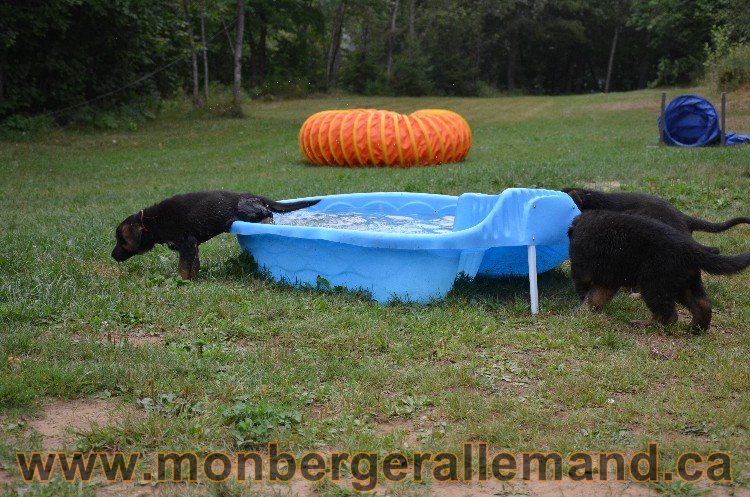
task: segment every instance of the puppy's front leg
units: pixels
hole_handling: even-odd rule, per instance
[[[200,266],[197,240],[193,237],[189,237],[181,243],[178,248],[179,254],[179,259],[178,272],[183,279],[191,279],[196,275]]]

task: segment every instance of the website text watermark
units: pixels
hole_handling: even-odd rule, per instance
[[[327,477],[335,483],[348,479],[356,491],[372,491],[381,483],[401,482],[409,478],[416,482],[428,480],[439,483],[458,482],[485,482],[491,480],[507,482],[517,479],[547,481],[560,481],[565,478],[579,482],[633,481],[648,482],[681,480],[687,482],[703,480],[725,483],[732,481],[731,456],[723,452],[707,453],[687,452],[679,455],[674,466],[663,470],[660,466],[658,444],[649,442],[647,450],[628,454],[617,452],[576,452],[566,456],[553,452],[491,452],[485,442],[464,443],[461,453],[447,452],[380,453],[370,452],[343,452],[294,454],[280,449],[278,443],[269,443],[264,451],[227,453],[157,452],[154,459],[156,472],[139,469],[149,463],[142,453],[78,452],[16,452],[16,460],[22,480],[46,482],[58,474],[66,481],[88,481],[99,476],[106,482],[131,481],[194,483],[199,481],[220,482],[233,478],[240,483],[248,481],[277,483],[299,478],[309,482],[317,482]]]

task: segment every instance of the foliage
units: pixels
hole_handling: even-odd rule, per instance
[[[280,410],[263,402],[253,403],[246,399],[235,402],[232,406],[221,408],[220,413],[225,423],[234,426],[231,433],[235,440],[238,448],[252,448],[271,441],[273,436],[280,431],[287,431],[294,425],[301,422],[301,414],[297,411]]]
[[[735,17],[730,17],[731,21],[714,27],[711,33],[711,41],[705,45],[706,58],[705,65],[708,83],[721,91],[732,91],[750,84],[750,38],[750,27],[745,31],[738,26],[734,24]],[[737,17],[742,18],[744,13],[738,13]],[[746,6],[750,9],[750,0]]]
[[[434,91],[434,86],[430,76],[432,71],[429,60],[426,55],[422,53],[419,44],[414,40],[410,40],[405,44],[405,49],[396,59],[394,66],[394,72],[392,77],[391,86],[397,95],[420,96],[429,94]]]
[[[717,67],[730,50],[750,40],[750,0],[567,0],[561,3],[544,0],[346,0],[260,0],[247,3],[241,77],[246,91],[256,99],[297,98],[336,87],[359,94],[406,95],[492,95],[498,91],[555,94],[600,92],[609,74],[609,88],[616,91],[688,83],[700,76],[706,67],[726,72],[727,88],[742,84],[736,69]],[[47,114],[56,120],[104,129],[134,129],[158,112],[160,100],[178,90],[194,89],[193,76],[203,84],[203,60],[193,73],[190,54],[202,55],[205,48],[209,82],[230,85],[233,80],[233,40],[236,17],[236,1],[203,2],[186,0],[53,0],[46,3],[28,2],[18,7],[0,4],[0,121],[5,129],[33,129],[32,123],[8,117]],[[200,19],[205,19],[205,47],[201,38]],[[733,53],[735,63],[741,61],[742,50]],[[333,34],[340,24],[341,37]]]
[[[42,2],[3,3],[0,9],[0,65],[3,69],[3,92],[0,99],[0,119],[15,113],[36,114],[64,109],[110,93],[107,97],[96,100],[95,109],[112,110],[123,104],[151,96],[161,97],[172,94],[179,85],[180,78],[177,70],[162,71],[122,90],[124,86],[167,65],[186,50],[183,21],[175,2],[143,2],[139,0],[53,0]]]
[[[732,91],[750,85],[750,43],[739,45],[730,48],[725,56],[716,58],[708,67],[708,77],[718,91]]]

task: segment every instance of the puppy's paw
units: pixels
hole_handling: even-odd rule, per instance
[[[691,323],[690,328],[691,333],[694,335],[702,335],[707,334],[709,328],[706,326],[694,323]]]

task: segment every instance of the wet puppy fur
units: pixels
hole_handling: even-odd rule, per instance
[[[750,266],[750,252],[735,256],[718,255],[694,240],[686,233],[648,217],[602,210],[584,211],[569,228],[571,273],[575,288],[584,305],[600,311],[614,296],[621,287],[641,289],[642,298],[652,314],[652,320],[642,324],[670,324],[677,321],[676,302],[684,305],[692,315],[692,328],[698,332],[709,329],[712,313],[711,302],[705,291],[701,276],[701,271],[722,275],[734,274]]]
[[[320,200],[281,203],[254,194],[223,191],[205,191],[177,195],[162,201],[127,217],[116,229],[116,244],[111,255],[116,261],[121,262],[150,250],[157,244],[165,244],[171,249],[179,252],[178,272],[182,278],[187,279],[194,277],[200,268],[199,245],[219,234],[228,231],[232,223],[237,220],[251,222],[269,223],[273,221],[273,213],[289,212],[314,205]]]
[[[696,231],[719,233],[739,224],[750,224],[750,217],[736,217],[721,223],[715,223],[690,216],[682,212],[666,201],[656,196],[642,193],[622,192],[604,192],[579,188],[569,188],[562,190],[570,196],[581,211],[594,210],[605,210],[639,215],[655,219],[684,233],[691,234]],[[709,247],[712,252],[719,253],[719,248]]]

